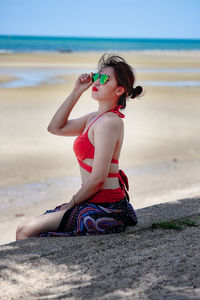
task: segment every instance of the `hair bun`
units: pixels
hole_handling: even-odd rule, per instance
[[[136,86],[138,87],[134,88],[131,89],[129,97],[132,99],[136,98],[138,96],[142,93],[143,89],[141,86]]]

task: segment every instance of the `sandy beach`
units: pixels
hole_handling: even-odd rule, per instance
[[[0,54],[0,104],[1,116],[0,120],[1,132],[0,163],[0,209],[0,244],[8,243],[15,240],[15,230],[19,222],[39,214],[45,210],[67,201],[79,188],[80,184],[78,164],[72,151],[73,137],[61,137],[52,135],[47,132],[47,126],[54,113],[70,92],[79,72],[87,72],[96,70],[97,63],[102,53],[95,52],[87,53],[74,53]],[[182,198],[197,196],[200,192],[200,140],[199,136],[200,128],[199,116],[200,112],[200,52],[196,51],[187,52],[183,51],[178,52],[147,52],[120,52],[134,68],[136,72],[136,84],[141,84],[144,88],[144,96],[139,100],[129,101],[124,112],[125,134],[124,143],[120,159],[120,166],[129,176],[131,202],[136,209]],[[97,109],[97,104],[90,96],[90,91],[87,91],[78,102],[71,115],[74,118]]]
[[[159,300],[174,300],[199,299],[200,291],[200,284],[199,280],[200,272],[199,266],[200,260],[199,254],[200,246],[199,242],[200,224],[200,217],[199,196],[151,206],[137,210],[137,214],[140,221],[137,226],[127,228],[124,233],[111,235],[97,236],[58,238],[32,238],[0,246],[0,267],[1,271],[0,278],[1,300],[24,299],[64,299],[133,300],[146,300],[150,299]],[[180,230],[152,227],[153,223],[168,221],[173,219],[176,225],[182,223]]]

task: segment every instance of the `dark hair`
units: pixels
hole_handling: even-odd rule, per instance
[[[131,98],[133,99],[140,95],[144,89],[140,86],[136,86],[136,88],[133,87],[135,80],[134,71],[130,65],[121,57],[117,55],[108,54],[104,54],[100,59],[98,63],[98,70],[100,71],[102,68],[107,67],[113,67],[115,72],[115,76],[117,81],[119,85],[125,88],[125,92],[121,95],[118,101],[118,105],[121,105],[123,109],[124,108],[126,107],[126,102],[127,98]]]

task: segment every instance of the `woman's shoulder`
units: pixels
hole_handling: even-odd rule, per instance
[[[105,130],[110,130],[108,129],[115,130],[123,130],[124,126],[123,120],[116,114],[111,113],[113,112],[109,112],[105,114],[100,119],[98,123],[97,121],[96,128],[100,127],[105,128],[107,129]]]
[[[103,119],[105,123],[106,122],[111,123],[117,125],[117,124],[122,126],[124,123],[122,118],[117,115],[118,114],[111,112],[107,112],[109,113],[105,114]]]
[[[98,112],[94,111],[96,112],[92,112],[88,114],[87,115],[87,123],[91,123],[89,122],[93,120],[98,116]]]

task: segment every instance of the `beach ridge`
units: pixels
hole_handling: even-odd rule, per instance
[[[198,280],[200,273],[199,265],[200,261],[199,254],[200,212],[199,202],[200,196],[152,206],[137,210],[139,222],[135,227],[129,227],[124,233],[112,235],[58,238],[33,238],[0,246],[0,251],[2,275],[1,293],[2,299],[17,299],[21,298],[26,299],[56,299],[60,298],[67,299],[129,299],[171,299],[176,300],[191,297],[198,300],[200,285]],[[178,220],[185,217],[195,224],[191,227],[185,226],[183,230],[168,230],[160,228],[156,229],[151,228],[153,223],[169,220]],[[187,273],[182,272],[187,269]]]

